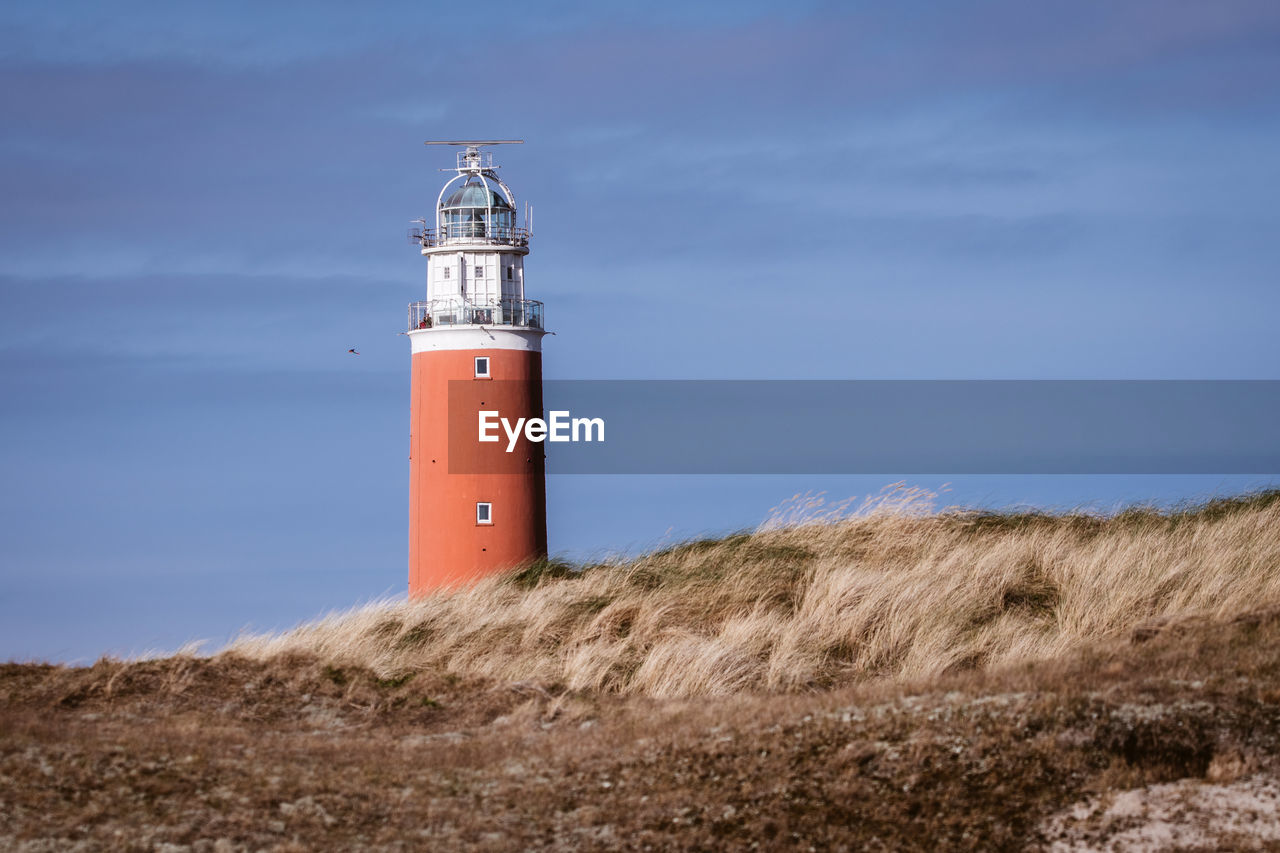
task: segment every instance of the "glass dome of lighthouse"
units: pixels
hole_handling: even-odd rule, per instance
[[[487,180],[482,176],[473,174],[451,191],[448,185],[442,193],[438,211],[438,226],[443,239],[490,239],[504,242],[513,238],[515,230],[515,212],[502,187],[495,182]]]

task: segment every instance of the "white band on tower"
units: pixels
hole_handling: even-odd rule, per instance
[[[436,351],[490,349],[541,352],[542,337],[547,333],[533,329],[509,329],[497,327],[468,326],[453,328],[435,328],[408,332],[411,341],[412,353]]]

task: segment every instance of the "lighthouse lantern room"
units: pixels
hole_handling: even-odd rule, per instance
[[[485,146],[517,143],[521,140],[426,142],[459,147],[454,175],[438,195],[434,224],[419,219],[409,236],[428,260],[426,300],[410,304],[408,331],[412,352],[411,383],[409,589],[411,596],[460,585],[546,555],[545,468],[542,446],[524,440],[513,450],[476,443],[475,426],[480,410],[497,410],[505,417],[542,417],[541,344],[544,332],[542,303],[525,297],[524,260],[529,253],[530,231],[518,221],[515,196],[499,177]]]

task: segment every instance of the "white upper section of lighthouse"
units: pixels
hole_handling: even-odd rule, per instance
[[[423,219],[410,232],[410,241],[421,246],[421,253],[428,258],[427,300],[410,305],[409,332],[456,326],[506,326],[540,331],[542,327],[542,303],[525,299],[524,258],[529,252],[529,229],[518,221],[515,195],[498,176],[491,156],[481,146],[521,142],[517,140],[426,142],[458,146],[456,174],[445,183],[438,196],[433,228]]]

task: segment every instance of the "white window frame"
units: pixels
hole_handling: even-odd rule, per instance
[[[493,525],[493,519],[492,502],[477,502],[476,507],[476,525]],[[483,511],[484,517],[481,516]]]
[[[475,357],[474,362],[474,374],[475,378],[491,378],[491,368],[490,357]],[[483,371],[480,367],[483,361]]]
[[[484,278],[484,267],[481,265],[476,265],[474,269],[475,269],[475,278],[478,279]]]
[[[443,266],[443,279],[451,279],[451,268],[448,266]]]

